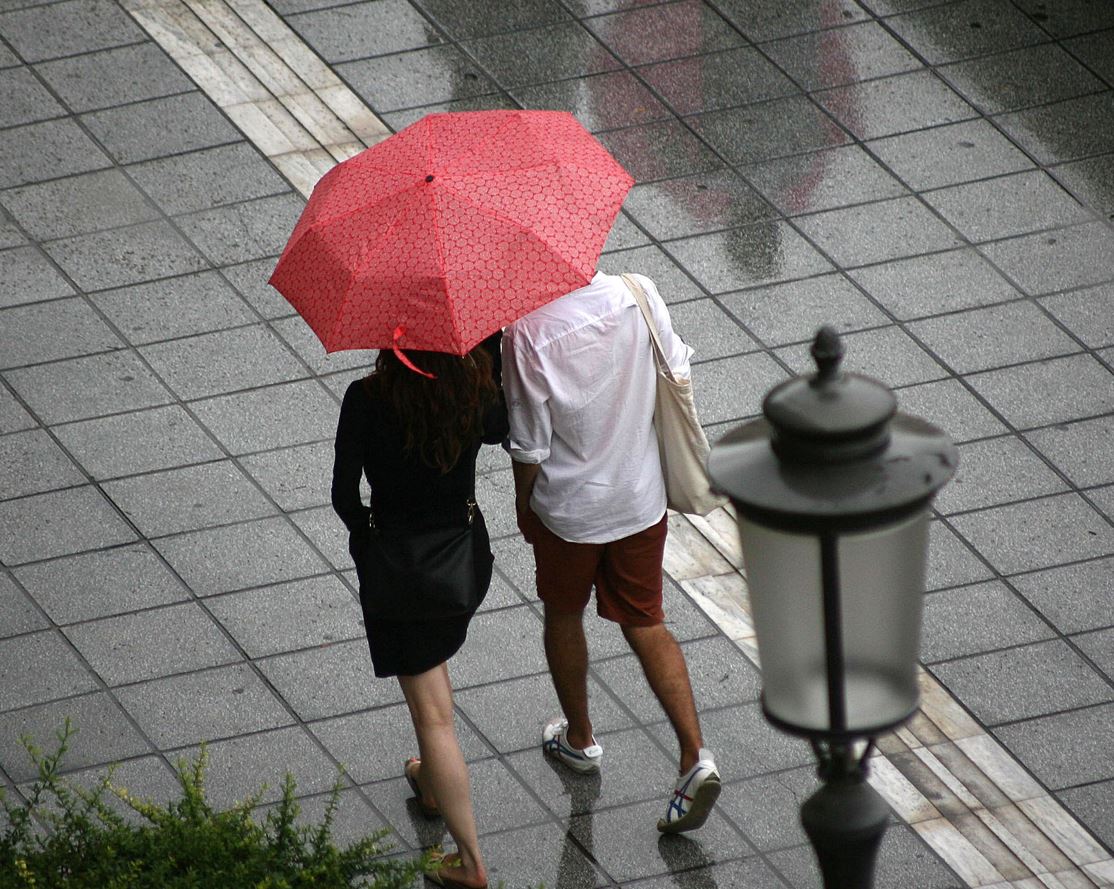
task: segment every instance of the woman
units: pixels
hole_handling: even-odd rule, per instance
[[[416,529],[470,511],[473,518],[475,572],[481,600],[490,582],[493,558],[482,516],[474,505],[475,465],[480,443],[501,443],[507,432],[506,410],[500,389],[498,333],[463,357],[433,352],[409,352],[409,358],[385,350],[378,356],[373,374],[351,384],[344,397],[337,430],[332,488],[332,505],[350,532],[350,549],[357,566],[367,636],[376,676],[397,676],[414,724],[420,757],[407,761],[403,771],[424,815],[442,816],[459,852],[445,858],[431,879],[447,887],[478,889],[487,885],[486,869],[478,845],[467,770],[455,733],[452,693],[446,662],[462,646],[473,611],[451,617],[435,615],[413,621],[377,617],[376,595],[384,595],[361,569],[361,554],[369,539],[369,518],[378,529]],[[362,504],[359,487],[362,472],[371,487],[371,507]]]

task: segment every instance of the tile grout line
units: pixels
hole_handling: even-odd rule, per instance
[[[922,716],[1013,808],[990,808],[940,759],[910,731],[902,730],[884,741],[888,752],[875,754],[872,781],[902,819],[970,886],[998,889],[1021,885],[1059,889],[1094,886],[1114,888],[1114,862],[1099,843],[992,738],[977,724],[933,677],[921,670]],[[123,7],[305,197],[334,164],[389,136],[391,132],[263,0],[121,0]],[[734,518],[727,509],[718,509],[706,518],[671,515],[665,568],[708,617],[757,665],[757,654]],[[1001,846],[992,857],[1002,862],[1002,849],[1023,872],[1004,877],[988,855],[991,836]],[[902,749],[924,766],[913,779],[893,758]],[[1052,849],[1072,866],[1051,871],[1035,848]],[[929,799],[951,797],[960,803],[962,816],[944,815]],[[999,816],[1016,810],[1023,817],[1005,825]],[[1018,827],[1029,833],[1029,844],[1018,833]]]

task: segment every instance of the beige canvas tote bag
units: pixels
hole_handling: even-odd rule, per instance
[[[654,425],[657,437],[669,508],[687,514],[706,515],[717,507],[726,503],[726,498],[711,491],[706,469],[706,464],[710,448],[696,413],[691,380],[675,377],[662,348],[657,329],[642,287],[632,276],[624,274],[622,279],[635,297],[649,330],[657,369]]]

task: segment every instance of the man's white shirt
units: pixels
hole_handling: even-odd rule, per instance
[[[666,511],[666,496],[653,424],[657,372],[647,326],[634,298],[620,276],[597,273],[589,284],[538,309],[509,326],[503,338],[503,383],[510,417],[509,452],[514,461],[540,465],[530,505],[549,529],[566,541],[605,544],[653,526]],[[689,378],[691,350],[673,331],[669,313],[652,280],[635,275],[644,290],[670,367],[677,376]]]

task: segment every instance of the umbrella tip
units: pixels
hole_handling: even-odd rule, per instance
[[[434,175],[430,174],[425,177],[425,180],[428,184],[428,182],[432,182],[434,179]]]

